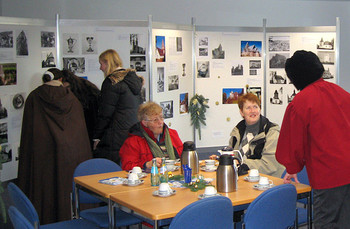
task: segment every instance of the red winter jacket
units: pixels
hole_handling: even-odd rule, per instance
[[[141,127],[140,123],[135,124],[130,130],[129,136],[122,146],[120,150],[120,154],[122,167],[123,170],[131,170],[133,167],[138,166],[142,168],[146,162],[153,160],[153,155],[148,145],[146,140],[143,136],[141,132],[140,128],[147,128],[145,127]],[[174,147],[174,153],[176,157],[181,157],[183,149],[183,144],[176,130],[169,128],[164,124],[164,128],[168,128],[170,136],[172,143]]]

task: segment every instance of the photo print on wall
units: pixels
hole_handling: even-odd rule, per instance
[[[12,85],[16,85],[17,83],[17,64],[15,63],[3,63],[5,64],[0,64],[0,86]]]
[[[169,76],[168,77],[168,89],[169,91],[174,90],[180,89],[179,88],[179,76],[177,75],[171,75]]]
[[[76,57],[74,58],[63,58],[63,68],[68,70],[74,73],[84,73],[85,71],[85,58],[81,57]]]
[[[269,36],[269,43],[268,41],[269,47],[269,51],[290,51],[290,37],[288,36]]]
[[[44,48],[51,48],[55,47],[55,43],[56,41],[55,36],[55,32],[45,31],[41,31],[41,47]]]
[[[96,35],[94,34],[83,34],[82,37],[82,54],[97,54],[97,44]]]
[[[188,113],[188,93],[182,93],[178,96],[180,96],[180,114],[184,114]]]
[[[0,48],[13,48],[13,31],[1,31],[0,34]]]
[[[164,62],[166,61],[166,57],[165,40],[165,36],[156,36],[156,51],[155,49],[156,62]]]
[[[144,35],[138,34],[130,34],[130,55],[145,55],[146,53],[146,40],[144,39]]]
[[[4,100],[4,97],[6,96],[0,96],[0,119],[4,119],[8,117],[8,112],[5,106],[4,101],[3,102],[2,99]]]
[[[56,58],[53,51],[42,51],[41,54],[42,64],[42,68],[47,68],[56,67]]]
[[[197,61],[197,78],[208,78],[210,77],[209,72],[209,61]]]
[[[269,66],[271,68],[283,68],[284,70],[286,60],[290,57],[290,54],[288,53],[270,53]]]
[[[242,88],[223,88],[222,91],[222,99],[223,97],[222,103],[225,104],[237,104],[238,102],[238,97],[244,94],[244,89]]]
[[[261,103],[261,95],[262,97],[261,87],[249,87],[249,85],[246,86],[248,86],[246,90],[247,90],[247,93],[251,93],[255,95],[259,98],[259,99]]]
[[[232,77],[234,75],[243,76],[244,69],[243,68],[243,61],[235,61],[232,66],[231,69],[231,73]]]
[[[29,54],[28,47],[27,32],[23,30],[21,30],[18,35],[16,39],[16,52],[17,56],[28,56]]]
[[[146,56],[130,56],[130,67],[131,69],[135,69],[138,72],[145,72],[146,70]]]
[[[157,84],[157,90],[158,94],[160,92],[164,92],[164,67],[157,67],[157,77],[158,75]]]
[[[225,51],[223,49],[221,44],[218,44],[220,45],[216,48],[212,50],[212,59],[225,59]]]
[[[79,35],[77,34],[68,33],[64,33],[63,36],[63,42],[62,40],[63,46],[63,54],[66,55],[78,54],[78,41]]]
[[[165,119],[172,118],[173,118],[173,101],[171,100],[172,101],[168,101],[160,102],[160,106],[162,107],[163,111],[163,116]]]
[[[335,55],[333,51],[319,51],[318,50],[317,55],[319,58],[322,64],[327,64],[334,65],[335,59]]]
[[[241,57],[261,57],[262,49],[262,42],[260,41],[241,41]]]
[[[286,84],[287,82],[287,77],[285,73],[282,76],[282,73],[277,73],[277,71],[270,71],[270,80],[270,84]]]
[[[324,39],[322,36],[318,45],[317,43],[317,49],[333,50],[334,50],[334,38],[332,38],[329,42],[328,40],[324,40]]]
[[[275,89],[273,92],[272,98],[271,96],[270,98],[270,103],[276,105],[282,105],[283,103],[283,87],[278,88],[280,89]]]

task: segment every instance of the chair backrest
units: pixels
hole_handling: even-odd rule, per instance
[[[31,202],[18,186],[11,182],[10,182],[7,187],[10,197],[14,205],[30,223],[35,227],[40,225],[39,222],[39,218],[37,213],[32,203]]]
[[[303,184],[310,185],[306,169],[305,165],[304,167],[297,175],[299,182]],[[285,178],[284,177],[286,173],[286,169],[282,174],[281,178]]]
[[[175,216],[170,225],[169,229],[176,229],[180,228],[182,229],[205,228],[233,229],[233,209],[231,200],[229,198],[221,196],[216,196],[214,197],[206,198],[195,202],[189,205],[184,208]]]
[[[102,173],[114,172],[118,171],[122,171],[121,167],[119,165],[112,161],[107,159],[101,158],[93,158],[95,159],[90,159],[79,164],[76,168],[73,175],[73,188],[72,197],[74,201],[75,195],[75,191],[74,187],[75,185],[74,181],[74,177],[81,176],[97,174]],[[99,203],[102,201],[92,196],[86,193],[87,192],[80,191],[79,194],[79,202],[82,203]]]
[[[282,184],[284,185],[279,185],[265,191],[261,194],[250,204],[244,217],[243,223],[244,223],[246,229],[253,229],[257,228],[264,229],[266,228],[271,229],[275,228],[277,229],[286,228],[294,224],[296,217],[296,204],[297,194],[295,186],[291,184]]]
[[[8,210],[9,216],[13,225],[14,229],[34,229],[33,225],[29,222],[25,216],[15,207],[14,206],[10,206]]]

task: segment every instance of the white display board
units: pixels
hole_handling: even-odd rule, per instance
[[[190,116],[188,112],[188,104],[190,99],[193,95],[193,90],[192,43],[192,32],[191,27],[183,29],[158,29],[155,27],[162,27],[162,25],[158,23],[152,30],[152,87],[151,96],[152,100],[158,103],[162,106],[165,119],[164,122],[171,128],[177,130],[182,141],[193,141],[193,127],[189,124],[191,123]]]
[[[270,32],[266,34],[267,47],[266,52],[267,67],[266,88],[266,115],[271,121],[276,123],[281,126],[285,110],[287,106],[298,92],[286,75],[284,68],[284,64],[286,59],[292,56],[295,51],[300,50],[312,51],[318,56],[324,65],[325,71],[323,77],[326,81],[337,83],[336,64],[336,38],[335,27],[322,28],[322,32],[316,27],[311,28],[283,28],[280,29],[281,32]],[[307,31],[311,31],[314,30],[314,32],[304,32]]]
[[[209,99],[209,108],[206,113],[206,125],[201,125],[201,140],[196,133],[196,141],[197,147],[208,147],[228,145],[230,132],[238,122],[242,120],[237,103],[238,96],[246,92],[248,88],[261,97],[264,92],[263,84],[264,76],[263,51],[264,45],[262,32],[257,30],[257,32],[220,32],[197,31],[195,41],[196,63],[196,93],[200,94]]]
[[[3,167],[0,171],[0,180],[5,181],[17,178],[18,160],[18,148],[19,148],[24,102],[30,92],[41,85],[41,77],[44,71],[51,65],[55,65],[56,61],[56,36],[55,21],[50,21],[16,18],[0,17],[0,88],[0,98],[1,102],[0,113],[0,144],[2,149],[0,155],[3,162]]]
[[[148,92],[148,73],[149,69],[148,62],[148,21],[142,21],[125,22],[117,21],[98,21],[61,19],[59,28],[60,36],[60,50],[59,54],[61,63],[60,69],[68,69],[74,72],[77,76],[85,77],[100,88],[104,79],[103,73],[100,69],[98,57],[104,51],[108,49],[112,49],[116,50],[122,59],[124,68],[133,68],[137,70],[137,74],[143,76],[145,79],[144,93]],[[149,94],[144,94],[145,99],[149,97]]]

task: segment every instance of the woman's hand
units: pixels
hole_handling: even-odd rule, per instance
[[[161,167],[162,159],[158,157],[156,159],[156,164],[158,168]],[[153,164],[152,165],[152,160],[148,161],[146,164],[146,168],[151,169]]]

